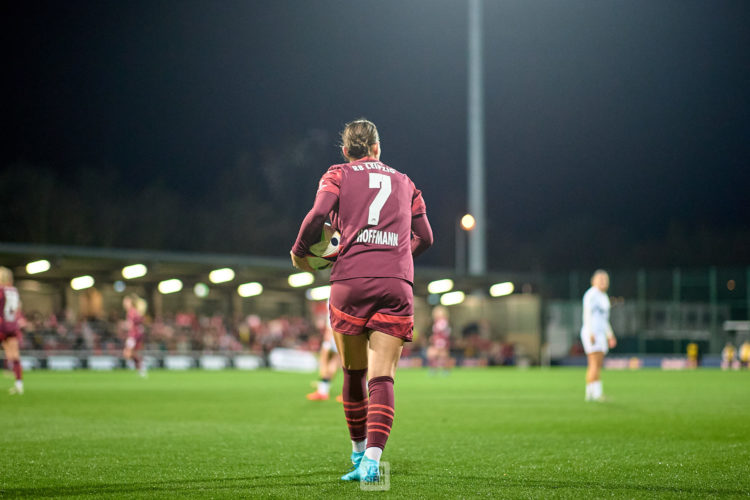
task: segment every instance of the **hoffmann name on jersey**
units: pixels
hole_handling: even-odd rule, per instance
[[[339,257],[332,270],[331,280],[363,277],[374,272],[380,277],[397,277],[413,282],[413,262],[411,256],[411,218],[427,212],[421,193],[406,175],[378,161],[366,160],[331,166],[320,180],[318,191],[331,192],[339,198],[338,205],[332,215],[333,226],[338,228],[342,236]]]

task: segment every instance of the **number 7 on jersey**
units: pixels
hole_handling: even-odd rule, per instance
[[[391,177],[384,174],[369,172],[369,187],[372,189],[380,189],[370,205],[369,209],[368,224],[371,225],[377,225],[379,221],[381,211],[387,199],[391,193]]]

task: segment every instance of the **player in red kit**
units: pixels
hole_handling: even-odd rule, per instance
[[[445,375],[451,367],[450,348],[450,342],[451,328],[448,317],[448,312],[446,308],[442,306],[436,306],[432,312],[433,319],[432,332],[429,340],[430,344],[427,350],[427,356],[429,363],[431,373],[435,373],[438,370],[442,370]]]
[[[123,355],[127,361],[132,360],[141,377],[147,377],[146,367],[140,352],[143,346],[144,328],[143,321],[143,317],[146,311],[146,302],[135,294],[131,294],[123,297],[123,306],[126,311],[126,322],[128,330],[128,335],[123,353]]]
[[[21,334],[18,322],[20,313],[20,298],[17,290],[13,285],[13,275],[11,270],[5,267],[0,267],[0,339],[8,366],[15,374],[15,385],[10,389],[9,393],[22,395],[24,391],[22,376],[22,366],[20,360],[19,338]]]
[[[329,398],[331,380],[335,376],[340,364],[337,347],[334,340],[329,318],[327,316],[319,356],[319,371],[320,379],[317,383],[317,387],[315,391],[306,395],[308,400],[317,401],[327,401]],[[343,402],[342,396],[340,395],[335,399],[339,402]]]
[[[404,342],[412,341],[413,319],[413,259],[432,244],[433,238],[422,194],[407,176],[380,161],[381,149],[377,129],[371,121],[360,119],[347,124],[342,133],[342,154],[349,162],[330,167],[320,180],[314,206],[304,219],[291,253],[294,266],[307,271],[311,269],[305,258],[311,245],[319,240],[326,219],[329,215],[341,234],[338,257],[331,270],[330,320],[343,365],[343,407],[353,447],[351,458],[354,468],[341,480],[378,482],[380,458],[390,433],[394,417],[394,375]]]

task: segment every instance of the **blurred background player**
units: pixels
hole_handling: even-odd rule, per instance
[[[20,298],[17,290],[13,285],[13,275],[11,270],[5,267],[0,267],[0,340],[5,353],[5,357],[8,368],[12,370],[15,376],[15,385],[9,390],[10,394],[24,394],[24,387],[22,377],[22,366],[20,360],[19,340],[21,333],[18,321],[20,312]]]
[[[689,342],[686,347],[687,361],[687,367],[691,369],[697,368],[699,364],[699,348],[698,344],[694,342]]]
[[[600,401],[604,399],[602,384],[600,377],[604,357],[609,349],[616,347],[616,339],[609,322],[610,302],[607,292],[609,285],[609,274],[603,270],[596,270],[591,279],[591,286],[583,296],[583,324],[581,330],[581,338],[584,350],[587,355],[586,390],[585,401]]]
[[[320,350],[319,359],[319,372],[320,378],[317,384],[317,390],[307,395],[307,399],[312,400],[328,400],[330,396],[330,387],[331,381],[335,376],[340,364],[337,347],[333,337],[333,332],[330,326],[330,317],[327,315],[325,322],[323,339]],[[339,402],[343,402],[343,398],[340,394],[336,399]]]
[[[722,370],[727,370],[733,367],[734,364],[736,351],[734,346],[731,342],[727,342],[721,352],[721,366]]]
[[[427,349],[427,358],[430,369],[430,373],[433,374],[440,370],[445,374],[448,374],[451,362],[450,353],[450,342],[451,328],[447,309],[442,306],[436,306],[432,312],[433,322],[431,335],[429,340],[430,344]]]
[[[750,340],[746,340],[740,345],[738,360],[739,358],[740,367],[750,368]]]
[[[146,367],[140,352],[143,346],[144,328],[144,317],[147,307],[146,301],[135,294],[129,294],[123,298],[123,306],[126,312],[126,325],[128,330],[128,334],[123,354],[128,364],[132,363],[142,377],[147,375]]]
[[[394,377],[404,342],[411,342],[413,334],[413,258],[432,245],[432,234],[422,196],[408,176],[380,162],[380,145],[378,131],[371,121],[360,119],[347,124],[342,134],[342,152],[348,163],[331,166],[321,178],[313,207],[304,219],[290,255],[294,266],[307,271],[312,271],[306,259],[310,246],[319,240],[324,223],[329,214],[341,234],[340,253],[332,268],[329,306],[331,323],[343,366],[343,399],[344,413],[352,442],[352,470],[340,479],[347,481],[379,482],[380,478],[380,459],[394,421]]]

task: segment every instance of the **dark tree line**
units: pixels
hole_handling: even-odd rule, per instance
[[[0,241],[102,247],[200,251],[286,257],[301,221],[314,199],[317,182],[329,164],[341,161],[333,137],[322,131],[310,131],[305,137],[292,139],[260,152],[238,154],[231,165],[209,165],[199,173],[167,169],[149,174],[130,172],[116,165],[90,165],[64,170],[22,162],[11,163],[0,170]],[[659,221],[660,230],[645,234],[611,214],[586,213],[574,216],[551,213],[541,218],[546,222],[535,226],[511,223],[511,215],[488,212],[488,267],[492,270],[562,270],[601,267],[657,267],[750,264],[750,228],[724,227],[687,218]],[[454,266],[456,206],[440,202],[440,193],[426,192],[428,211],[435,234],[435,246],[419,260],[424,265]]]
[[[296,228],[313,201],[318,179],[330,162],[332,139],[323,133],[314,131],[288,148],[280,148],[281,154],[269,151],[257,155],[241,154],[231,166],[213,166],[197,180],[156,174],[152,176],[127,176],[121,169],[111,165],[85,166],[66,171],[21,162],[13,163],[0,171],[0,197],[3,207],[0,213],[0,240],[5,241],[47,244],[63,244],[104,247],[206,251],[265,255],[286,254],[294,240]]]

